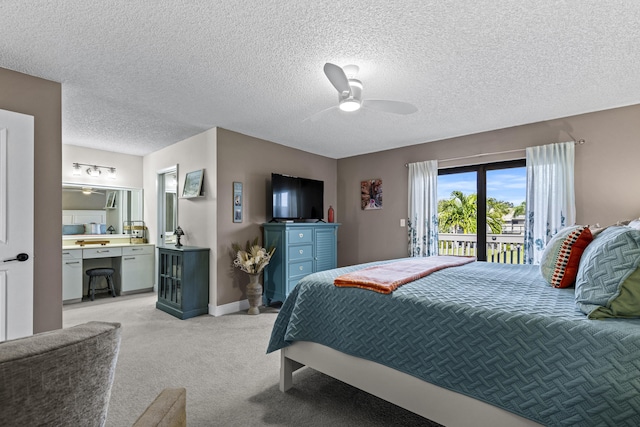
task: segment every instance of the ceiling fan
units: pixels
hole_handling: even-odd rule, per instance
[[[337,90],[339,94],[339,103],[338,108],[343,111],[350,112],[359,110],[361,107],[378,111],[402,115],[412,114],[418,110],[414,105],[404,102],[388,100],[380,100],[372,99],[362,100],[362,94],[363,86],[361,81],[355,78],[360,68],[355,65],[348,65],[343,68],[331,63],[324,64],[324,72],[330,82]],[[337,107],[330,107],[332,109]]]
[[[81,192],[86,195],[94,194],[98,194],[102,195],[106,194],[103,192],[97,191],[92,188],[93,187],[84,186],[80,188],[63,188],[64,191],[79,192]]]

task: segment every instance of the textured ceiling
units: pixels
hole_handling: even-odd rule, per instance
[[[640,103],[640,1],[631,0],[495,0],[427,1],[409,0],[291,1],[277,0],[216,2],[209,0],[178,1],[122,0],[96,2],[83,0],[48,1],[4,0],[0,3],[0,66],[62,83],[63,143],[140,155],[146,154],[216,126],[334,158],[338,158],[593,111]],[[352,114],[324,109],[337,105],[338,95],[323,73],[324,62],[359,65],[364,99],[387,99],[413,103],[420,111],[406,117],[364,109]]]

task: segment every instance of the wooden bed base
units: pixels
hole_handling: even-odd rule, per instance
[[[431,420],[447,426],[490,426],[494,427],[541,426],[535,422],[473,398],[432,384],[380,364],[348,355],[316,343],[299,341],[281,350],[280,390],[284,392],[293,387],[293,372],[304,366],[309,367],[394,404]]]

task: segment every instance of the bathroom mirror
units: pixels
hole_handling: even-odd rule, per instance
[[[76,236],[80,234],[108,234],[119,235],[128,234],[128,230],[124,230],[124,223],[131,221],[143,221],[143,198],[142,189],[128,188],[119,188],[95,185],[89,186],[85,184],[63,183],[62,188],[63,230],[63,236]]]

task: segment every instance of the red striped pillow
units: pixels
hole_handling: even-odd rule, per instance
[[[580,259],[586,247],[593,239],[590,229],[586,226],[571,226],[560,230],[549,242],[543,253],[541,261],[541,272],[546,281],[554,287],[559,288],[565,288],[574,284],[577,275]]]

